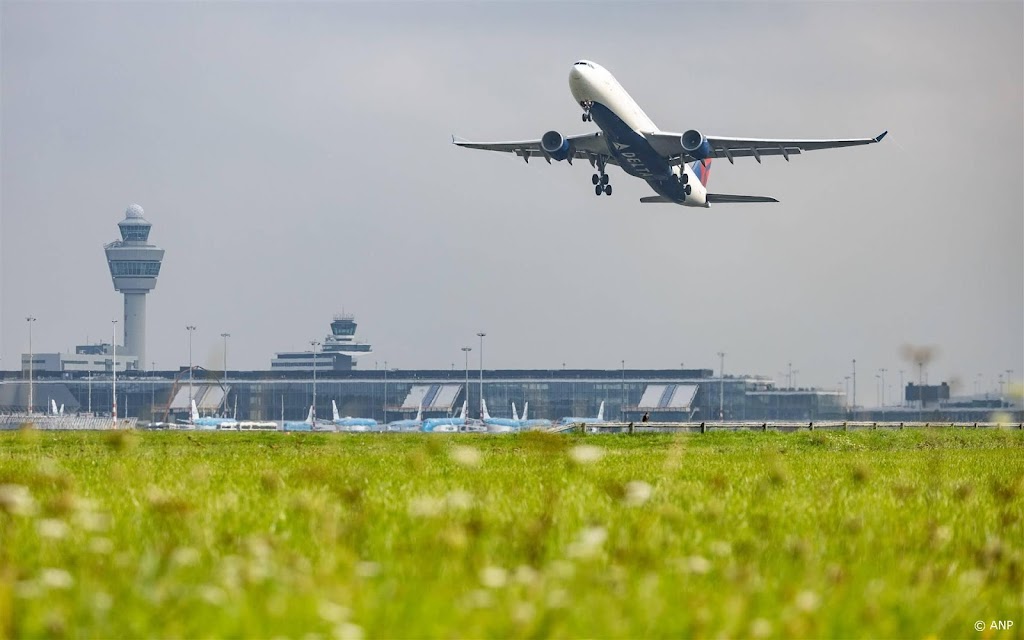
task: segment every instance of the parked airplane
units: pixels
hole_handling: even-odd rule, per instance
[[[314,426],[313,408],[311,405],[306,420],[302,421],[283,421],[283,431],[303,431],[305,432],[312,431]]]
[[[582,121],[594,121],[600,132],[566,137],[557,131],[548,131],[539,140],[481,143],[453,139],[454,144],[464,147],[514,153],[528,162],[531,157],[540,157],[549,162],[580,158],[588,160],[598,171],[591,177],[596,195],[613,194],[606,168],[610,164],[620,166],[627,174],[645,180],[658,195],[640,198],[642,203],[672,203],[694,207],[708,207],[713,203],[778,202],[772,197],[708,193],[706,188],[712,158],[725,158],[732,164],[736,157],[753,157],[760,164],[762,156],[781,155],[787,162],[791,156],[808,151],[879,143],[888,131],[872,138],[808,140],[744,138],[705,135],[694,128],[681,134],[661,131],[608,71],[594,62],[581,59],[572,66],[569,76],[569,87],[574,98],[583,110]]]
[[[545,419],[535,419],[531,420],[527,418],[528,410],[528,400],[524,405],[523,413],[520,420],[523,429],[533,429],[550,427],[553,423],[549,420]],[[515,413],[515,407],[513,403],[513,413]]]
[[[605,403],[603,400],[600,405],[598,413],[596,417],[564,417],[559,421],[563,425],[578,424],[582,423],[586,424],[590,424],[604,422],[604,409]]]
[[[185,422],[185,425],[204,430],[229,429],[237,429],[238,421],[233,418],[207,417],[200,417],[195,400],[192,400],[189,420]]]
[[[423,410],[422,404],[418,407],[418,411],[415,419],[408,419],[393,421],[387,424],[387,431],[418,431],[422,428],[423,424],[422,414]]]
[[[465,401],[457,417],[436,418],[431,418],[424,420],[421,427],[421,431],[437,433],[446,432],[457,432],[467,424],[467,417],[468,401]]]
[[[59,416],[64,414],[64,404],[62,403],[58,410],[58,408],[54,399],[51,399],[51,415]]]
[[[483,416],[482,420],[488,432],[512,432],[521,430],[521,424],[513,404],[513,418],[497,418],[490,416],[485,400],[481,400],[481,408]]]
[[[378,423],[375,419],[365,418],[341,417],[337,407],[336,402],[332,399],[333,420],[333,424],[337,426],[339,431],[363,432],[372,430],[376,428]]]

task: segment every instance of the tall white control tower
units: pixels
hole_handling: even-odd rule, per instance
[[[125,219],[118,224],[122,238],[105,246],[106,255],[115,290],[124,295],[124,347],[128,354],[137,356],[140,370],[146,368],[145,350],[146,294],[155,287],[165,250],[147,243],[152,224],[145,219],[142,207],[132,203],[125,212]]]

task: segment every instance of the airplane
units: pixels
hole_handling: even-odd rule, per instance
[[[367,418],[341,417],[337,407],[336,402],[332,399],[333,420],[333,424],[337,426],[340,431],[355,431],[363,432],[372,430],[376,428],[378,424],[376,420]]]
[[[482,420],[488,432],[512,432],[521,430],[521,422],[516,413],[515,407],[513,403],[513,418],[495,418],[489,415],[485,399],[481,401],[481,408],[483,415]]]
[[[183,422],[185,425],[199,428],[203,430],[236,429],[238,424],[237,420],[233,418],[205,417],[200,417],[195,400],[192,400],[189,420]]]
[[[314,425],[313,408],[311,405],[306,420],[302,421],[283,421],[282,425],[283,431],[305,431],[303,432],[313,431]]]
[[[458,416],[447,418],[431,418],[424,420],[421,427],[421,431],[426,432],[438,433],[443,432],[458,432],[461,427],[465,427],[467,423],[467,417],[468,401],[464,401],[463,405]]]
[[[544,428],[549,427],[553,424],[550,420],[544,419],[535,419],[531,420],[527,418],[528,408],[528,400],[524,405],[523,413],[520,419],[522,427],[527,429],[536,428]],[[515,407],[513,402],[513,413],[515,413]]]
[[[726,158],[732,165],[737,157],[752,157],[760,164],[763,156],[781,155],[788,163],[790,156],[816,150],[879,143],[888,132],[869,138],[813,140],[744,138],[707,135],[694,128],[680,134],[660,130],[619,83],[610,72],[592,61],[581,60],[573,64],[569,74],[569,87],[574,99],[583,110],[582,121],[595,123],[601,131],[567,137],[554,130],[546,132],[539,140],[499,142],[471,142],[453,137],[452,143],[461,147],[513,153],[528,162],[531,157],[539,157],[549,162],[584,158],[598,171],[591,177],[596,195],[612,195],[612,188],[606,169],[608,165],[617,165],[629,175],[645,180],[658,195],[640,198],[641,203],[671,203],[692,207],[707,207],[719,203],[779,202],[773,197],[708,193],[707,186],[712,158]]]
[[[64,404],[62,403],[58,410],[58,408],[54,399],[51,399],[51,415],[60,416],[64,414]]]
[[[408,419],[393,421],[387,424],[387,431],[417,431],[421,429],[423,425],[422,415],[423,409],[422,404],[418,407],[418,411],[415,419]]]
[[[581,424],[579,423],[588,424],[599,423],[605,421],[603,416],[605,403],[603,400],[600,405],[598,413],[596,417],[564,417],[560,420],[560,424],[562,425]]]

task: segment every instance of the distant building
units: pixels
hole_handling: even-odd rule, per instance
[[[99,373],[110,373],[113,369],[113,345],[106,343],[78,345],[74,353],[35,353],[31,355],[33,373],[44,373],[82,372]],[[118,347],[116,358],[118,373],[130,370],[138,370],[139,361],[137,356],[124,353],[123,347]],[[21,354],[21,366],[23,374],[28,375],[30,354]]]
[[[918,405],[925,406],[934,405],[950,399],[950,389],[948,383],[943,382],[939,385],[916,385],[912,383],[907,384],[905,390],[905,401],[913,405]]]
[[[325,337],[315,356],[316,370],[321,371],[351,371],[355,365],[354,358],[372,353],[371,345],[355,340],[355,334],[357,326],[353,315],[341,314],[334,316],[331,326],[331,333]],[[290,352],[278,352],[271,363],[271,371],[314,371],[314,354],[311,346],[310,351]]]

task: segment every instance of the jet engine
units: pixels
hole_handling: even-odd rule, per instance
[[[681,145],[684,151],[696,160],[702,160],[712,156],[713,152],[710,144],[705,136],[697,130],[688,130],[681,135]]]
[[[571,151],[569,141],[562,136],[559,132],[553,130],[547,132],[542,136],[540,145],[544,153],[549,157],[558,161],[566,160],[570,155]]]

